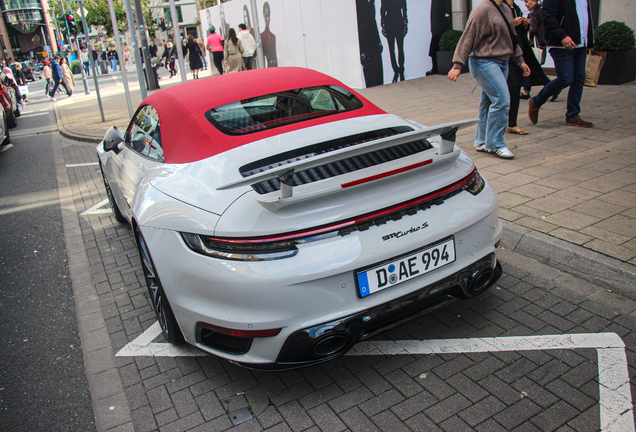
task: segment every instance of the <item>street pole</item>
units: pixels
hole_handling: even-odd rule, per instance
[[[70,30],[69,32],[68,24],[66,19],[64,19],[64,25],[66,29],[66,34],[69,40],[69,45],[70,43]],[[63,16],[66,14],[63,2],[60,0],[60,4],[62,16]],[[62,41],[64,41],[64,39],[62,36]],[[60,46],[62,45],[61,43]]]
[[[115,13],[113,0],[108,0],[109,9],[115,38],[116,48],[120,57],[122,54],[121,50],[119,34],[117,21]],[[130,94],[126,71],[125,72],[125,68],[122,72],[122,78],[124,86],[128,109],[131,119],[133,115],[133,109]]]
[[[264,60],[264,56],[262,47],[258,17],[258,13],[256,0],[251,0],[253,29],[254,30],[257,49],[257,53],[258,67],[262,68],[266,67]]]
[[[133,48],[135,55],[136,62],[139,62],[139,58],[137,38],[134,23],[134,19],[130,0],[124,0],[125,5],[127,18],[131,32],[131,36],[133,44]],[[139,68],[140,63],[138,63],[136,68],[142,99],[142,100],[146,99],[147,93],[142,70],[140,66]],[[125,67],[122,67],[122,71],[125,71]]]
[[[141,4],[140,0],[134,0],[135,4],[135,10],[136,12],[142,47],[143,63],[145,66],[146,76],[149,90],[154,90],[160,88],[155,78],[154,70],[152,66],[148,49],[148,44],[146,35],[146,31]],[[136,59],[139,58],[139,50],[136,50]],[[141,65],[142,63],[138,63],[136,64]]]
[[[86,39],[86,43],[89,61],[90,66],[92,70],[94,83],[102,122],[106,122],[99,89],[97,77],[97,72],[91,49],[88,43],[88,28],[87,23],[85,18],[85,14],[83,6],[83,0],[79,0],[80,10],[81,15],[82,25]],[[83,73],[85,84],[86,80],[84,72],[83,67],[82,68]]]
[[[180,38],[180,34],[179,29],[178,22],[174,0],[169,0],[170,6],[171,17],[174,39],[174,43],[179,45],[177,51],[179,62],[179,66],[182,83],[185,83],[187,80],[187,76],[185,70],[185,65],[183,51],[183,45]]]

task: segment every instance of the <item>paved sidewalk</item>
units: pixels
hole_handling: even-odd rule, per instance
[[[538,125],[532,125],[527,118],[527,102],[522,100],[519,116],[519,125],[531,133],[525,136],[506,135],[509,148],[516,154],[515,160],[503,160],[491,155],[474,152],[472,145],[474,127],[461,131],[457,144],[471,155],[480,171],[498,191],[500,203],[500,216],[505,224],[504,246],[616,291],[636,300],[636,191],[636,81],[619,86],[585,87],[582,105],[582,116],[596,125],[590,129],[564,126],[565,91],[555,103],[548,103],[542,108]],[[362,94],[387,111],[429,125],[476,117],[480,91],[469,74],[462,74],[455,84],[442,76],[433,76],[362,90]],[[57,101],[57,109],[59,130],[65,137],[97,143],[112,124],[124,129],[130,120],[122,85],[116,90],[102,95],[106,123],[101,121],[95,94]],[[165,76],[160,82],[162,87],[181,83],[178,76],[168,80]],[[134,108],[142,101],[138,87],[131,94]]]

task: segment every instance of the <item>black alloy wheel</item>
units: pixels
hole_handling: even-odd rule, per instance
[[[116,221],[122,223],[127,223],[127,219],[123,215],[117,205],[115,201],[110,187],[105,175],[100,161],[99,166],[100,164],[100,171],[101,171],[104,184],[108,199],[114,216]]]
[[[174,345],[178,345],[185,342],[182,332],[175,318],[168,300],[163,289],[158,275],[151,257],[146,243],[140,231],[139,227],[136,227],[135,234],[144,274],[152,304],[163,334],[168,341]]]

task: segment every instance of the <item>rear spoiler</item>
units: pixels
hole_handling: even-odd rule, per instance
[[[274,179],[278,179],[281,186],[281,199],[291,198],[293,187],[292,177],[295,172],[371,152],[406,143],[425,139],[439,135],[442,139],[438,154],[439,156],[453,152],[457,130],[472,126],[479,122],[479,118],[448,123],[423,129],[383,138],[366,143],[337,150],[275,168],[217,187],[217,190],[224,190],[247,186]]]

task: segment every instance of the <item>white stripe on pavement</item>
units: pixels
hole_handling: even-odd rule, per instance
[[[543,335],[537,336],[431,340],[421,341],[414,340],[396,341],[364,341],[354,346],[346,355],[351,356],[377,355],[424,354],[453,354],[482,352],[523,351],[594,348],[598,352],[600,423],[602,432],[628,432],[635,431],[633,409],[627,360],[624,341],[615,333],[599,333],[594,334]],[[162,333],[158,321],[140,336],[125,346],[117,353],[116,357],[154,356],[156,357],[207,356],[208,354],[191,346],[181,347],[165,343],[152,343],[154,339]]]

